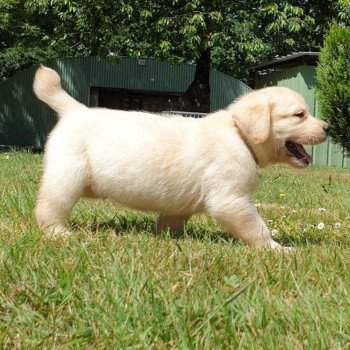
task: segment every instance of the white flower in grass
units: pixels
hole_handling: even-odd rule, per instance
[[[334,228],[337,229],[339,229],[341,227],[341,223],[337,222],[334,224]]]
[[[279,230],[277,229],[272,229],[271,231],[271,235],[274,236],[278,234],[279,232]]]
[[[296,210],[292,210],[293,215],[294,214],[299,212]]]
[[[327,210],[324,208],[318,208],[318,211],[320,212],[324,212]]]
[[[8,156],[7,154],[4,158],[7,160],[11,159],[10,158],[9,154]]]
[[[325,225],[323,222],[321,222],[317,225],[317,229],[320,230],[324,229]]]

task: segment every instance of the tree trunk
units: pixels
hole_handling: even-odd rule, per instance
[[[181,111],[210,113],[210,85],[209,81],[210,75],[210,49],[206,49],[196,61],[196,69],[194,79],[188,88],[180,98]]]

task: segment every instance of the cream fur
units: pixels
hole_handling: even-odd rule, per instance
[[[70,234],[65,222],[75,203],[83,196],[108,198],[134,209],[159,212],[160,216],[157,226],[159,230],[167,228],[180,232],[188,218],[193,214],[206,212],[223,225],[235,237],[255,246],[281,247],[271,237],[268,229],[251,200],[251,195],[257,184],[257,163],[262,166],[278,162],[287,162],[295,166],[304,166],[289,154],[284,146],[286,139],[300,143],[314,144],[324,141],[327,135],[324,129],[325,123],[311,116],[302,97],[291,89],[276,87],[263,89],[247,94],[228,107],[201,119],[178,117],[168,117],[142,112],[130,112],[97,108],[88,108],[75,100],[61,88],[59,76],[55,71],[42,66],[37,71],[34,83],[34,90],[37,96],[57,112],[60,119],[49,137],[45,151],[44,172],[36,207],[36,216],[39,226],[53,234]],[[301,111],[305,112],[304,119],[292,115]]]

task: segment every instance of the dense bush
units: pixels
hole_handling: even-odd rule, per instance
[[[319,84],[318,89],[318,100],[320,104],[322,118],[330,124],[331,128],[331,136],[334,141],[343,148],[346,154],[350,155],[350,64],[349,60],[350,54],[350,28],[333,25],[330,30],[326,38],[323,49],[321,50],[320,61],[317,70],[317,79]]]

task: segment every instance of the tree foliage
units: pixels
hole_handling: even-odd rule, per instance
[[[0,82],[13,74],[17,70],[35,63],[44,59],[48,59],[53,56],[63,54],[58,52],[59,50],[55,48],[50,49],[48,44],[52,37],[53,27],[51,22],[44,18],[40,18],[37,14],[31,11],[25,0],[0,0]]]
[[[285,54],[295,50],[319,48],[328,23],[333,19],[345,20],[349,14],[349,7],[346,0],[307,1],[303,0],[293,1],[287,0],[271,2],[270,0],[246,1],[201,0],[187,1],[182,0],[164,1],[136,0],[121,1],[107,0],[64,0],[60,1],[44,0],[0,0],[0,45],[1,79],[11,75],[15,69],[46,58],[83,55],[94,55],[105,56],[111,53],[116,55],[145,56],[170,59],[174,62],[196,61],[209,48],[212,65],[230,74],[240,77],[245,76],[247,65],[278,54]]]
[[[180,0],[165,1],[141,0],[124,0],[120,1],[108,0],[0,0],[0,81],[12,75],[17,69],[25,67],[37,62],[60,57],[94,55],[102,57],[110,56],[117,58],[121,56],[146,57],[167,59],[174,63],[192,62],[197,64],[197,71],[193,82],[184,96],[184,103],[193,102],[192,110],[208,109],[210,89],[209,84],[209,76],[210,66],[236,77],[248,81],[251,73],[248,67],[259,61],[296,51],[319,50],[325,32],[332,20],[345,24],[349,21],[350,5],[348,0],[283,0],[279,1],[263,0],[194,0],[190,1]]]
[[[68,57],[94,55],[102,57],[108,55],[112,50],[122,54],[128,53],[124,50],[125,45],[119,45],[125,38],[129,29],[124,24],[127,10],[117,2],[111,1],[98,1],[64,0],[60,1],[42,0],[27,1],[23,0],[0,0],[0,82],[12,75],[15,71],[46,60]]]
[[[343,148],[346,153],[350,156],[350,66],[349,62],[350,44],[350,27],[344,27],[333,24],[326,38],[320,57],[320,61],[317,70],[317,79],[319,84],[318,91],[318,100],[320,105],[322,116],[329,124],[331,128],[330,134],[334,141]]]

